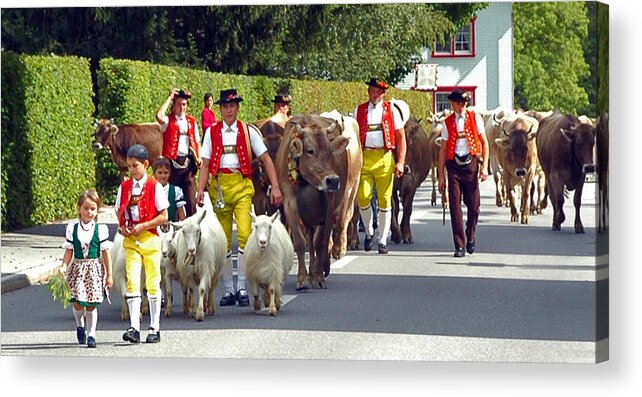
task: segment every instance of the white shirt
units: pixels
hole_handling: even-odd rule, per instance
[[[464,156],[470,153],[467,140],[464,136],[463,138],[458,138],[456,143],[455,152],[456,156]],[[461,113],[455,113],[456,121],[457,128],[458,132],[463,132],[465,124],[466,113],[465,111]],[[478,134],[480,136],[485,133],[485,128],[483,120],[481,116],[478,112],[474,112],[477,126]],[[444,120],[441,124],[442,129],[441,136],[445,143],[448,139],[448,132]]]
[[[371,102],[369,102],[368,106],[367,121],[369,125],[381,125],[383,113],[383,101],[379,101],[376,105]],[[370,131],[366,131],[365,148],[384,148],[384,137],[382,129],[377,130]],[[403,121],[400,113],[394,106],[390,106],[393,114],[395,129],[401,129],[397,126],[403,126]],[[358,108],[357,106],[354,113],[356,118]]]
[[[77,220],[77,221],[69,223],[66,228],[66,239],[62,246],[65,249],[74,249],[73,238],[73,231],[76,224],[79,224],[77,234],[78,240],[84,248],[88,247],[94,235],[95,231],[96,222],[92,221],[85,225],[81,220]],[[109,239],[109,231],[107,225],[103,224],[99,224],[98,235],[100,243],[100,250],[102,251],[110,249],[112,247],[112,243]]]
[[[177,156],[187,156],[189,153],[189,146],[188,123],[187,119],[184,114],[183,116],[177,116],[177,121],[181,134],[179,138],[178,149]],[[161,130],[165,133],[167,129],[169,122],[169,116],[163,116],[163,121],[161,125]],[[200,142],[200,136],[198,126],[198,124],[195,120],[195,132],[196,142]]]
[[[251,149],[257,158],[267,151],[266,147],[260,132],[255,126],[248,124],[248,126]],[[221,121],[222,125],[222,144],[225,146],[236,146],[238,131],[237,124],[235,121],[232,126],[228,126],[224,121]],[[240,168],[240,163],[235,149],[234,153],[223,153],[221,157],[219,168],[223,168],[236,169]],[[206,130],[201,151],[201,157],[210,160],[212,156],[211,127]]]
[[[182,189],[179,187],[174,185],[175,193],[175,198],[176,208],[180,208],[186,205],[186,203]],[[168,183],[164,186],[161,185],[163,190],[165,194],[169,201],[169,190],[170,184]]]
[[[169,207],[168,197],[160,183],[156,182],[155,201],[155,206],[158,212],[165,210]],[[133,180],[132,192],[131,193],[133,196],[140,195],[143,187],[147,181],[148,177],[146,173],[140,180]],[[133,222],[138,222],[140,213],[137,205],[130,207],[131,214]],[[121,197],[122,185],[119,187],[115,204],[115,210],[118,214],[121,202]],[[125,213],[125,218],[130,219],[127,210]]]

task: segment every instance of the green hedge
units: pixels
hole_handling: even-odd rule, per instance
[[[367,87],[364,82],[345,83],[302,80],[276,79],[259,76],[245,76],[229,75],[177,67],[162,66],[140,61],[122,60],[107,58],[101,60],[98,75],[99,96],[98,117],[112,118],[116,124],[154,122],[157,108],[166,100],[170,90],[174,87],[191,91],[193,96],[189,103],[188,113],[199,119],[203,105],[203,96],[208,92],[212,93],[216,101],[220,90],[235,87],[244,99],[240,107],[239,118],[245,121],[251,122],[271,116],[273,112],[273,105],[271,101],[277,92],[287,92],[293,96],[292,108],[294,113],[318,113],[335,109],[343,113],[352,113],[357,104],[367,100]],[[99,191],[107,201],[114,201],[118,185],[118,172],[108,156],[104,154],[99,154],[97,175]],[[403,99],[409,103],[411,111],[419,118],[425,118],[432,107],[432,98],[425,93],[399,90],[391,87],[388,91],[386,98]],[[221,114],[215,109],[219,120]]]
[[[95,185],[95,157],[91,148],[92,142],[94,105],[89,60],[77,57],[39,56],[25,56],[3,51],[1,73],[2,87],[2,230],[11,230],[77,216],[76,199],[82,191]]]

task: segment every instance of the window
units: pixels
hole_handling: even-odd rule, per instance
[[[459,88],[464,90],[468,94],[470,98],[468,105],[469,107],[475,105],[475,95],[476,87],[465,87],[459,86],[457,87],[440,87],[435,91],[433,95],[434,113],[437,113],[447,109],[451,109],[450,102],[448,96],[455,88]]]
[[[473,19],[471,23],[461,28],[454,36],[449,38],[446,43],[435,43],[433,47],[432,57],[468,57],[475,56],[475,20]]]

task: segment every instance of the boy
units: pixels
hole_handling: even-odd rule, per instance
[[[119,187],[115,205],[118,213],[119,225],[118,231],[125,237],[123,243],[126,254],[126,271],[127,287],[126,298],[130,313],[130,326],[123,335],[123,340],[135,343],[140,343],[141,277],[141,267],[145,267],[146,285],[148,294],[150,317],[150,329],[146,339],[147,343],[160,343],[159,325],[162,293],[160,287],[161,273],[160,269],[161,251],[161,241],[156,228],[167,221],[167,210],[169,203],[161,184],[145,173],[149,165],[149,152],[143,145],[137,144],[128,149],[127,156],[128,170],[131,178],[123,182]]]
[[[185,208],[186,202],[181,188],[177,186],[168,183],[171,175],[171,163],[167,158],[159,157],[154,162],[152,166],[154,174],[154,178],[161,184],[169,202],[168,213],[168,221],[176,222],[184,220],[186,216]]]

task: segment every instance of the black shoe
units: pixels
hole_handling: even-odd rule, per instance
[[[368,252],[372,250],[372,242],[373,238],[371,237],[366,236],[364,240],[364,251]]]
[[[161,339],[160,332],[160,331],[155,332],[153,328],[150,328],[150,333],[147,335],[146,339],[146,343],[159,343]]]
[[[249,297],[245,289],[239,289],[236,294],[236,299],[238,303],[239,306],[247,306],[250,304]]]
[[[466,246],[466,250],[469,254],[473,254],[475,251],[475,242],[468,242]]]
[[[132,327],[131,327],[126,330],[122,337],[124,341],[128,341],[132,343],[140,343],[140,332],[136,330]]]
[[[77,339],[79,344],[85,344],[86,342],[86,331],[84,327],[77,327]]]
[[[90,348],[95,348],[96,346],[96,342],[94,337],[89,336],[87,339],[87,347]]]
[[[459,258],[463,257],[465,256],[465,252],[463,247],[460,247],[456,249],[454,253],[454,257]]]
[[[387,254],[389,252],[386,245],[380,243],[378,246],[378,253],[381,254]]]
[[[228,291],[224,294],[219,303],[220,306],[231,306],[235,305],[236,301],[236,297],[233,293]]]

